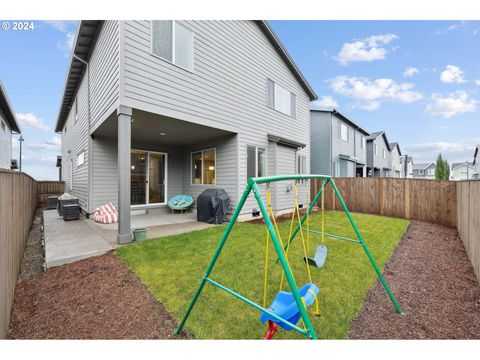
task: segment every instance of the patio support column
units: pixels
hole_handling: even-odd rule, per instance
[[[122,105],[117,109],[118,125],[118,177],[118,197],[119,217],[117,238],[118,244],[124,244],[132,241],[130,217],[131,217],[131,134],[132,108],[123,106]]]

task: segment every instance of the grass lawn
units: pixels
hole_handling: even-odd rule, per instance
[[[222,225],[191,233],[137,243],[116,249],[117,253],[138,275],[156,297],[176,319],[180,320],[194,293],[226,226]],[[343,241],[327,239],[328,255],[324,269],[311,268],[313,280],[320,289],[319,298],[321,317],[310,316],[319,339],[343,339],[347,336],[351,321],[361,307],[368,290],[373,286],[376,275],[360,245]],[[262,305],[265,238],[265,225],[238,222],[234,228],[212,273],[212,278]],[[197,338],[214,339],[261,339],[267,328],[260,323],[258,311],[223,291],[207,283],[186,324],[186,328]],[[382,269],[409,224],[406,220],[368,215],[352,214],[367,244],[378,264]],[[289,253],[290,264],[298,287],[308,282],[303,255],[301,240],[297,237]],[[348,237],[356,238],[344,212],[326,212],[326,232]],[[277,257],[271,245],[270,255],[268,300],[272,301],[278,291],[281,267],[273,263]],[[304,338],[296,332],[280,330],[275,338]],[[321,240],[319,235],[311,234],[311,256]],[[320,214],[316,213],[311,216],[312,229],[320,229]],[[279,225],[282,237],[287,238],[289,222],[284,222]]]

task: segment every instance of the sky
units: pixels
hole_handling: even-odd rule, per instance
[[[480,64],[478,57],[480,46],[480,22],[437,21],[270,21],[271,25],[320,98],[312,107],[334,107],[370,132],[385,130],[390,142],[399,142],[402,152],[410,154],[416,163],[434,161],[440,151],[449,162],[472,161],[475,146],[480,143]],[[21,126],[24,139],[23,152],[23,170],[37,179],[57,179],[56,156],[60,154],[60,135],[54,133],[77,21],[34,21],[34,30],[0,30],[0,41],[2,52],[0,59],[0,76]],[[18,135],[13,140],[13,158],[18,158]]]

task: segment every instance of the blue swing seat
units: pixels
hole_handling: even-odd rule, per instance
[[[276,315],[288,321],[293,324],[297,324],[301,316],[300,311],[291,292],[280,291],[275,298],[272,303],[267,309]],[[299,291],[300,296],[303,298],[307,307],[314,303],[315,299],[319,292],[318,288],[315,284],[309,283],[302,287]],[[292,327],[280,322],[273,317],[263,311],[260,318],[263,325],[269,320],[270,320],[285,330],[292,330]]]
[[[315,254],[313,258],[307,257],[306,259],[304,256],[304,261],[308,263],[311,267],[312,266],[319,268],[323,268],[327,255],[327,248],[325,245],[321,245],[317,247]]]

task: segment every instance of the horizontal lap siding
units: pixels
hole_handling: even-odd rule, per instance
[[[331,166],[332,162],[331,153],[331,114],[326,112],[318,112],[312,111],[310,114],[310,135],[311,157],[311,173],[314,174],[331,175]]]
[[[70,192],[70,184],[72,184],[71,193],[79,198],[82,209],[89,212],[93,209],[95,204],[102,203],[104,199],[111,198],[114,188],[113,184],[108,184],[108,189],[104,186],[94,191],[89,209],[87,209],[88,199],[88,185],[89,179],[88,172],[97,166],[97,170],[103,160],[101,152],[97,164],[89,164],[88,159],[89,113],[89,106],[88,102],[90,99],[90,127],[92,128],[98,123],[106,118],[118,106],[119,94],[119,30],[118,21],[105,21],[98,38],[96,45],[89,62],[90,80],[90,86],[88,82],[88,77],[86,71],[77,92],[78,110],[78,120],[75,124],[74,115],[74,104],[66,120],[67,133],[62,135],[62,162],[63,168],[62,177],[66,184],[65,189]],[[83,150],[85,154],[85,163],[77,167],[77,157]],[[73,159],[73,183],[71,177],[72,161]],[[93,150],[94,157],[97,155]],[[95,198],[96,194],[100,197]],[[96,174],[93,172],[92,177]],[[106,191],[105,195],[102,190]]]
[[[12,153],[12,133],[7,122],[6,121],[4,116],[1,110],[0,111],[0,125],[2,121],[3,121],[5,125],[5,130],[0,126],[0,168],[6,169],[10,169],[11,165]]]
[[[194,32],[194,73],[189,72],[150,54],[150,21],[128,21],[123,23],[125,36],[124,103],[130,106],[140,109],[228,130],[238,133],[238,161],[225,166],[225,174],[218,172],[218,180],[228,182],[230,196],[236,199],[246,185],[247,175],[246,161],[247,145],[254,145],[268,149],[267,133],[274,134],[304,143],[309,144],[309,98],[299,83],[259,27],[251,21],[181,21],[185,26]],[[266,106],[266,96],[267,78],[271,78],[297,95],[297,118],[293,119]],[[247,202],[242,213],[247,213],[258,206],[251,196]],[[192,189],[197,194],[199,189]]]
[[[109,139],[95,138],[93,142],[94,157],[93,164],[93,186],[92,209],[111,201],[116,206],[118,206],[118,168],[117,164],[118,160],[117,151],[117,141],[114,139]]]

